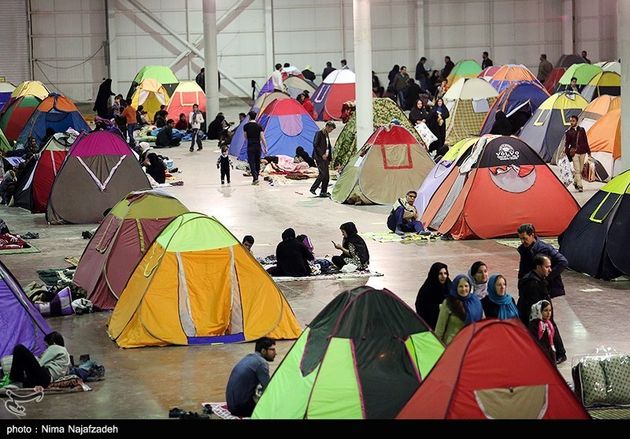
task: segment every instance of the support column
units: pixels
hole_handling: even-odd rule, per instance
[[[621,157],[614,167],[614,176],[630,168],[630,140],[629,136],[630,132],[630,33],[626,32],[630,25],[630,2],[623,0],[617,1],[617,21],[618,55],[621,59],[621,91],[622,95],[621,114]]]
[[[213,119],[219,111],[218,65],[217,48],[217,35],[216,12],[216,0],[203,0],[203,19],[204,37],[205,79],[206,105],[206,118],[208,121]]]
[[[112,90],[118,91],[116,93],[121,93],[120,89],[118,69],[118,62],[116,42],[116,25],[115,8],[111,1],[107,0],[105,5],[106,11],[107,44],[107,48],[108,72],[109,76],[112,80]],[[126,92],[124,92],[122,96],[126,96]]]
[[[357,148],[361,148],[373,132],[372,80],[371,11],[370,0],[353,0],[354,50],[354,55],[356,79],[355,91],[356,95],[356,116],[357,138]]]
[[[573,0],[562,0],[563,7],[562,20],[562,48],[563,54],[574,54],[574,7]]]
[[[416,57],[414,65],[415,66],[422,56],[426,56],[425,27],[425,4],[424,0],[416,0],[415,4],[416,28]]]
[[[273,7],[272,0],[264,0],[264,4],[265,44],[265,62],[264,75],[267,76],[269,72],[273,72],[275,69],[274,64],[275,66],[274,57],[275,57],[274,42]]]

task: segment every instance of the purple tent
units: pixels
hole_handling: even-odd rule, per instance
[[[39,312],[29,300],[18,282],[2,262],[0,262],[0,358],[12,354],[13,348],[18,344],[23,344],[36,355],[40,355],[47,348],[43,337],[52,331]]]

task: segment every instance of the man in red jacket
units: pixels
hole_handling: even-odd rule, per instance
[[[584,165],[586,155],[591,156],[591,151],[588,142],[586,130],[578,125],[578,117],[574,115],[570,117],[570,128],[565,133],[565,153],[569,159],[573,162],[574,172],[574,186],[579,192],[583,192],[582,177],[582,172]]]

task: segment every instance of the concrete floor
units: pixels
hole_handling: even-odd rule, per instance
[[[201,401],[223,401],[225,385],[231,368],[242,356],[253,350],[253,343],[210,346],[148,348],[127,350],[119,349],[108,337],[105,329],[110,313],[96,314],[49,319],[50,326],[64,334],[69,352],[77,357],[86,352],[106,366],[106,380],[92,385],[94,391],[67,395],[46,395],[42,402],[27,404],[27,418],[166,418],[171,407],[200,411]],[[317,256],[337,254],[330,240],[341,241],[339,225],[347,221],[355,221],[360,232],[383,231],[389,206],[348,206],[312,197],[308,191],[309,181],[296,181],[286,184],[251,186],[251,179],[233,170],[231,186],[221,186],[216,165],[218,150],[214,141],[207,141],[202,152],[189,153],[186,146],[162,151],[175,161],[185,186],[167,188],[192,210],[215,216],[238,237],[251,233],[256,239],[254,253],[258,256],[272,255],[285,227],[294,227],[298,233],[306,232],[313,241]],[[371,257],[371,268],[386,275],[369,279],[366,284],[379,288],[385,287],[396,293],[411,306],[431,264],[437,260],[448,264],[451,276],[467,271],[471,263],[479,259],[487,262],[490,273],[501,272],[508,278],[508,291],[515,295],[518,255],[515,249],[487,240],[483,241],[440,241],[408,245],[368,241]],[[607,282],[569,271],[563,276],[568,295],[555,300],[556,316],[570,359],[559,367],[561,372],[570,382],[571,357],[603,347],[630,353],[630,340],[626,334],[626,310],[630,308],[630,281]],[[33,215],[20,209],[0,206],[0,215],[14,232],[39,231],[41,239],[33,242],[42,253],[3,256],[2,260],[23,284],[37,279],[36,269],[65,267],[64,256],[80,256],[87,242],[81,238],[81,231],[94,227],[87,225],[47,226],[44,215]],[[307,281],[280,284],[300,323],[306,325],[340,291],[365,284],[364,278],[345,281]],[[290,347],[292,342],[279,342],[277,360],[270,366],[273,371]],[[243,106],[232,106],[225,109],[228,120],[236,120],[235,115],[247,108]],[[582,205],[600,185],[592,184],[581,194],[577,194]],[[0,418],[12,418],[8,412],[0,409]]]

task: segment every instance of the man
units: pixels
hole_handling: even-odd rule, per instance
[[[253,178],[252,185],[259,185],[258,177],[259,179],[261,156],[263,152],[267,155],[267,147],[263,127],[256,122],[256,112],[250,111],[248,114],[250,121],[244,125],[244,132],[246,133],[247,143],[247,155],[251,173]],[[276,65],[281,68],[280,64]]]
[[[401,66],[399,72],[394,78],[393,83],[393,87],[397,94],[398,102],[399,106],[404,109],[405,105],[405,92],[407,88],[408,84],[409,76],[407,72],[406,66]]]
[[[570,118],[570,128],[565,133],[565,153],[568,159],[573,162],[574,172],[574,186],[579,192],[583,192],[582,177],[582,172],[586,155],[592,157],[585,128],[578,126],[578,116],[572,115]]]
[[[158,128],[165,126],[167,118],[168,112],[166,109],[166,105],[160,105],[160,109],[155,113],[154,118],[154,122]]]
[[[253,246],[255,241],[253,236],[249,235],[246,235],[243,237],[242,244],[247,250],[251,252],[252,246]]]
[[[205,92],[205,68],[201,68],[200,72],[196,75],[195,80],[195,81],[204,92]]]
[[[417,195],[416,191],[411,190],[407,192],[405,199],[399,198],[393,206],[392,210],[389,215],[387,221],[388,228],[399,235],[404,235],[405,232],[412,232],[419,233],[424,230],[422,223],[419,220],[419,215],[414,203],[416,199]]]
[[[314,257],[311,251],[308,250],[305,245],[296,238],[296,234],[293,228],[288,228],[282,234],[282,241],[277,245],[276,252],[276,266],[268,269],[268,273],[273,276],[285,276],[300,277],[309,276],[311,272],[310,266],[308,261],[313,261]]]
[[[232,415],[243,417],[251,417],[257,401],[256,394],[257,385],[262,385],[262,391],[264,391],[270,379],[268,362],[273,362],[276,355],[275,340],[265,337],[256,340],[255,352],[247,355],[237,363],[231,372],[226,389],[226,398],[228,409]]]
[[[158,132],[156,139],[156,147],[166,147],[179,146],[181,140],[173,138],[173,130],[175,123],[173,119],[168,119],[165,126]]]
[[[130,147],[135,148],[135,143],[134,136],[133,134],[135,130],[137,122],[137,114],[136,110],[132,105],[130,99],[127,105],[122,112],[122,116],[125,117],[127,125],[127,131],[128,143]]]
[[[197,145],[197,152],[203,149],[201,140],[199,137],[199,131],[204,120],[202,113],[199,110],[197,104],[193,104],[193,111],[189,115],[189,123],[192,129],[192,133],[191,144],[189,149],[190,153],[194,151],[195,142]]]
[[[323,71],[322,74],[322,81],[331,73],[335,70],[336,70],[332,65],[332,64],[329,60],[327,63],[326,61],[326,66]]]
[[[482,54],[482,65],[481,63],[482,70],[487,68],[488,67],[493,66],[493,62],[489,57],[489,55],[487,51],[484,51]]]
[[[552,263],[549,257],[541,254],[536,254],[533,259],[534,268],[518,281],[519,297],[517,303],[517,307],[521,321],[527,326],[529,324],[531,309],[532,305],[542,300],[548,300],[551,304],[551,298],[549,294],[547,279],[552,272]],[[554,335],[553,340],[556,351],[556,363],[559,364],[567,360],[566,353],[556,322],[552,316],[552,323],[554,327]]]
[[[447,79],[448,76],[451,72],[454,67],[454,63],[451,60],[450,56],[445,56],[444,61],[445,61],[445,65],[441,72],[440,71],[440,75],[443,79]]]
[[[343,59],[340,61],[341,65],[341,69],[349,69],[349,67],[347,65],[347,60],[345,59]]]
[[[311,66],[309,65],[307,65],[303,71],[302,69],[302,74],[304,77],[306,79],[310,81],[315,81],[316,77],[315,73],[311,70]]]
[[[328,193],[329,171],[329,165],[332,159],[332,148],[329,136],[336,128],[335,122],[329,121],[322,130],[318,131],[315,136],[313,142],[313,156],[317,165],[319,173],[317,178],[309,191],[314,195],[316,195],[316,190],[321,184],[320,197],[330,197],[330,193]]]
[[[275,69],[271,76],[272,82],[274,89],[274,91],[284,92],[284,85],[282,75],[282,64],[278,63],[275,65]]]
[[[415,79],[420,83],[422,91],[426,91],[428,86],[427,81],[429,76],[429,72],[425,69],[425,64],[427,60],[423,55],[420,59],[416,66]]]
[[[533,224],[526,223],[521,225],[517,230],[518,235],[521,243],[517,250],[520,255],[520,259],[518,275],[519,279],[523,278],[526,274],[535,268],[534,257],[537,253],[548,257],[551,261],[553,269],[548,277],[549,285],[549,296],[554,297],[565,295],[565,291],[561,276],[561,274],[568,266],[568,261],[561,253],[552,246],[536,236],[535,228]]]
[[[580,91],[577,84],[577,79],[576,77],[572,77],[569,85],[567,91],[570,91],[576,93],[580,93]]]
[[[537,79],[543,84],[553,69],[553,65],[547,60],[547,54],[540,54],[540,62],[538,72]]]
[[[591,64],[591,62],[587,57],[587,51],[583,50],[581,53],[582,58],[583,58],[585,63]]]

